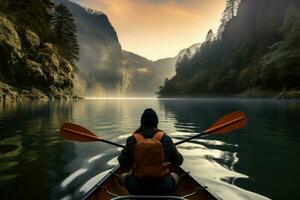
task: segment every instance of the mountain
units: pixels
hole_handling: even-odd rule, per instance
[[[90,92],[94,93],[101,92],[105,90],[115,90],[122,81],[122,73],[121,69],[122,63],[122,51],[118,39],[117,34],[110,22],[108,18],[104,13],[85,8],[75,3],[68,0],[55,0],[56,4],[62,3],[72,12],[77,28],[77,33],[80,49],[80,60],[77,64],[79,69],[77,73],[77,77],[75,80],[75,87],[80,94],[85,95]]]
[[[68,7],[73,14],[78,31],[78,37],[80,49],[80,60],[78,64],[78,75],[75,79],[75,83],[76,92],[84,96],[109,96],[114,95],[125,96],[154,95],[159,86],[163,84],[166,77],[175,72],[175,66],[174,62],[164,61],[153,62],[139,55],[123,50],[119,42],[117,34],[114,28],[111,24],[108,18],[104,13],[83,7],[76,3],[66,0],[55,0],[56,4],[61,3]]]
[[[125,61],[126,70],[127,74],[127,88],[129,95],[139,96],[143,96],[145,95],[150,96],[154,96],[156,91],[158,91],[159,86],[163,85],[166,78],[171,78],[175,73],[175,69],[176,57],[170,58],[161,59],[156,61],[151,61],[143,57],[128,51],[123,50],[123,57]]]
[[[78,31],[78,35],[80,50],[80,60],[78,64],[78,75],[75,79],[75,83],[76,92],[84,96],[114,95],[127,96],[154,96],[160,86],[164,84],[165,80],[170,78],[175,75],[175,67],[177,60],[186,54],[193,54],[201,44],[195,44],[188,48],[183,50],[175,57],[161,59],[156,61],[151,61],[139,55],[122,49],[118,39],[117,33],[104,13],[85,8],[76,3],[66,0],[55,0],[56,3],[62,3],[70,9],[74,16]]]
[[[179,62],[184,56],[188,56],[190,58],[195,55],[196,52],[200,50],[201,44],[202,43],[198,43],[191,45],[191,46],[180,51],[178,55],[177,54],[177,59],[180,59],[176,61]]]
[[[133,53],[123,50],[123,57],[127,65],[126,69],[131,71],[130,80],[130,84],[131,94],[139,95],[143,95],[148,93],[148,95],[152,95],[159,90],[159,87],[163,85],[165,81],[171,78],[175,75],[175,67],[177,62],[183,57],[187,55],[191,56],[194,55],[200,46],[200,44],[195,44],[180,51],[178,55],[174,57],[160,59],[155,61],[151,61],[145,58]]]
[[[267,0],[227,0],[228,2],[222,18],[218,34],[216,35],[209,31],[206,41],[202,43],[200,49],[192,56],[185,56],[177,62],[176,74],[172,79],[166,82],[159,92],[160,96],[193,96],[218,95],[233,96],[286,97],[300,97],[300,69],[300,4],[298,0],[275,0],[271,1]],[[230,7],[230,5],[238,5],[235,3],[239,3],[238,8],[234,7]]]

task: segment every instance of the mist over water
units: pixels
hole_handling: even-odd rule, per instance
[[[59,137],[58,130],[63,121],[70,121],[78,123],[88,128],[101,137],[119,143],[125,143],[127,137],[138,127],[143,109],[150,107],[157,111],[160,120],[159,127],[167,132],[175,142],[204,130],[220,117],[233,111],[240,110],[245,112],[249,118],[249,123],[246,128],[230,134],[200,138],[178,146],[185,159],[183,166],[194,177],[224,199],[263,199],[267,197],[273,199],[284,199],[287,193],[293,199],[299,199],[297,191],[299,172],[298,166],[299,162],[300,145],[299,128],[300,110],[299,101],[223,99],[92,99],[79,101],[53,101],[46,102],[40,101],[28,102],[0,103],[0,191],[1,199],[62,199],[67,197],[78,199],[104,176],[111,169],[118,163],[116,159],[121,149],[102,143],[82,143],[67,141]]]

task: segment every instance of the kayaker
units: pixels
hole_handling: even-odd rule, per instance
[[[179,179],[179,177],[174,173],[170,173],[168,169],[169,165],[180,166],[183,162],[183,158],[176,148],[171,138],[162,131],[157,128],[158,122],[158,118],[156,112],[150,108],[145,110],[141,117],[140,126],[134,133],[133,135],[127,138],[126,145],[119,156],[118,159],[120,166],[130,167],[132,170],[128,173],[124,173],[121,177],[123,183],[132,195],[167,195],[172,193]]]

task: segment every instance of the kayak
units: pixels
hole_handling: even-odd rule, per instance
[[[171,199],[178,200],[218,200],[223,199],[216,195],[208,188],[193,178],[190,174],[179,167],[174,167],[170,171],[176,173],[180,176],[180,180],[172,196],[138,196],[130,195],[128,191],[120,183],[120,175],[130,170],[119,166],[117,166],[91,189],[85,194],[83,200],[117,200],[136,199],[134,200],[143,199]],[[210,134],[224,134],[245,127],[248,120],[247,116],[242,111],[237,111],[226,115],[221,118],[206,130],[198,134],[175,143],[175,145],[179,145],[185,142],[187,142],[195,138]],[[112,142],[101,138],[84,127],[74,123],[66,122],[61,127],[59,131],[65,139],[82,142],[88,142],[99,141],[123,148],[126,146]]]
[[[174,167],[171,171],[176,173],[181,177],[175,191],[171,196],[146,196],[130,195],[124,186],[121,185],[119,177],[123,173],[129,170],[118,165],[111,171],[101,180],[88,192],[86,194],[83,198],[83,200],[128,200],[135,199],[133,200],[146,199],[157,199],[180,200],[221,200],[221,198],[216,195],[208,188],[194,179],[190,174],[179,167]]]

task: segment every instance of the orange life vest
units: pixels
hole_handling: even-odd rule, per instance
[[[160,178],[168,174],[169,174],[169,170],[165,162],[164,155],[164,148],[160,141],[164,135],[164,132],[163,132],[158,131],[153,137],[154,138],[145,138],[139,133],[134,133],[134,137],[137,143],[136,143],[135,147],[135,151],[133,171],[134,175],[137,177],[145,179],[155,179]]]

